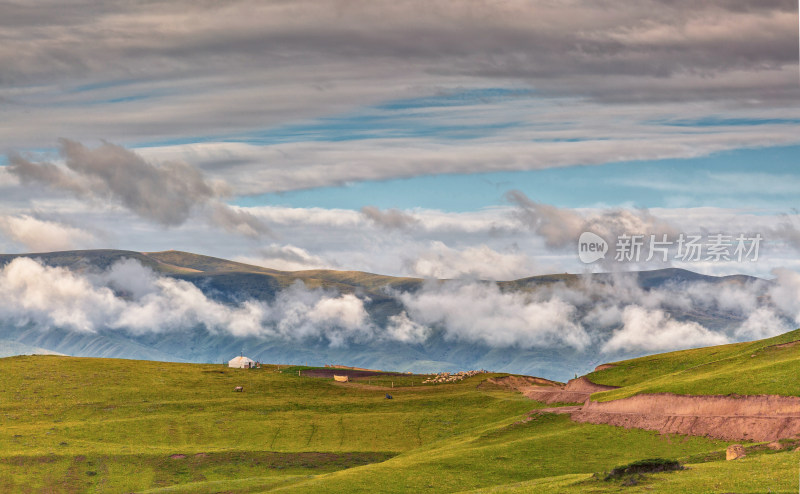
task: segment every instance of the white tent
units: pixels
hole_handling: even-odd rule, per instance
[[[238,356],[229,361],[229,367],[234,368],[250,368],[255,367],[255,361],[243,356]]]

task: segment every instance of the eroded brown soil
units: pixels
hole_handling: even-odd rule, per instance
[[[578,377],[580,378],[570,380],[565,386],[556,388],[539,388],[533,387],[523,390],[524,395],[533,400],[548,404],[559,403],[583,403],[587,401],[592,393],[614,389],[617,387],[594,384],[585,377]]]
[[[602,365],[598,365],[594,370],[595,372],[599,371],[616,367],[616,365],[612,364],[600,364]]]
[[[689,396],[664,393],[660,394],[644,394],[606,402],[592,401],[588,396],[582,406],[558,407],[539,410],[533,413],[568,413],[574,421],[582,423],[605,424],[629,428],[652,430],[667,434],[672,433],[711,437],[728,440],[773,441],[781,439],[800,437],[800,397],[768,395],[748,396]],[[583,382],[577,384],[572,388],[591,389],[591,382],[583,378]],[[542,402],[541,396],[534,393],[531,398]],[[561,399],[547,403],[578,401]],[[576,398],[579,392],[574,391]]]

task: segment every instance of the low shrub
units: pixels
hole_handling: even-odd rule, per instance
[[[678,461],[660,458],[639,460],[626,465],[616,467],[606,475],[605,480],[617,480],[627,476],[648,473],[682,470],[684,468]]]

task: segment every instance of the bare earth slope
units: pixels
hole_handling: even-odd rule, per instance
[[[584,403],[580,406],[558,407],[539,410],[535,413],[556,413],[569,414],[574,421],[582,423],[602,424],[672,433],[711,437],[727,440],[772,441],[800,437],[800,397],[792,395],[796,379],[786,377],[784,371],[787,364],[800,371],[800,361],[794,353],[799,349],[792,342],[774,345],[775,338],[749,344],[741,344],[748,354],[744,356],[732,353],[724,359],[711,362],[716,365],[724,361],[731,361],[739,367],[744,395],[734,393],[723,395],[706,393],[704,388],[697,388],[694,394],[679,394],[668,392],[626,394],[625,387],[595,384],[586,376],[571,381],[562,389],[530,389],[524,393],[531,399],[549,404],[561,402]],[[673,375],[672,381],[696,382],[700,376],[711,391],[721,385],[708,376],[707,363],[682,368]],[[774,383],[770,390],[781,391],[780,381],[785,381],[785,394],[753,394],[751,387],[746,387],[749,366],[763,378]],[[659,383],[664,381],[664,376],[652,376],[642,382],[630,377],[637,389],[659,389],[647,382]],[[759,355],[750,353],[756,343],[769,352],[770,362],[759,361]],[[654,357],[650,361],[658,359],[686,359],[689,353],[676,352]],[[627,367],[629,376],[640,365],[645,366],[648,362],[630,364],[628,360],[614,366]],[[800,334],[791,332],[776,339],[799,338]],[[608,395],[625,397],[608,400]],[[601,368],[612,369],[609,365]]]
[[[560,403],[583,403],[590,399],[591,393],[606,391],[617,388],[612,386],[599,385],[591,382],[585,377],[579,377],[579,378],[571,380],[564,386],[559,387],[555,389],[551,388],[532,387],[523,391],[526,396],[533,400],[549,404]]]
[[[660,395],[641,395],[608,402],[597,402],[589,400],[582,406],[549,408],[536,412],[568,413],[574,421],[581,423],[605,424],[623,427],[658,431],[665,434],[684,434],[717,438],[727,440],[773,441],[800,436],[800,398],[769,395],[736,397],[720,396],[685,396],[664,394]]]

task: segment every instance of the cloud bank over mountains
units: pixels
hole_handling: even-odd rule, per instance
[[[337,295],[318,290],[308,290],[300,284],[281,292],[271,304],[248,299],[234,306],[211,300],[197,287],[190,282],[157,275],[136,261],[122,261],[101,273],[77,273],[64,268],[46,266],[30,258],[20,258],[14,260],[0,270],[0,318],[6,325],[29,326],[45,331],[56,327],[78,332],[92,333],[104,330],[119,330],[136,334],[186,331],[200,325],[210,332],[227,332],[236,337],[258,336],[302,340],[307,338],[322,339],[335,346],[369,337],[373,331],[362,300],[350,294]]]
[[[388,341],[425,347],[431,338],[501,349],[571,349],[575,351],[599,351],[607,355],[634,354],[718,344],[771,336],[800,325],[800,274],[781,270],[773,282],[756,280],[723,282],[691,281],[645,289],[632,276],[621,274],[604,278],[586,277],[575,282],[530,285],[526,288],[476,281],[425,282],[418,290],[402,291],[386,288],[384,295],[396,301],[398,309],[384,319],[371,312],[369,295],[307,288],[301,281],[277,292],[272,299],[238,298],[231,302],[217,301],[191,282],[158,274],[130,259],[115,263],[105,270],[90,269],[79,271],[47,266],[36,260],[22,257],[12,260],[0,270],[0,321],[5,327],[32,328],[40,332],[61,329],[83,334],[117,332],[132,335],[189,333],[199,328],[210,334],[337,347]],[[697,318],[698,313],[716,321],[714,327],[704,327]],[[720,325],[718,316],[729,322]]]

